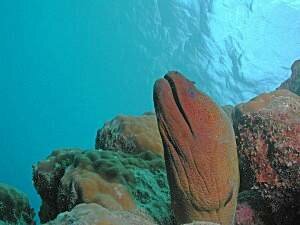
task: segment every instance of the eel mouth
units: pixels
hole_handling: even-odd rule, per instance
[[[179,142],[180,137],[178,135],[183,127],[190,131],[191,134],[193,134],[190,122],[187,117],[186,113],[181,103],[180,99],[179,92],[174,76],[182,78],[180,74],[176,72],[170,72],[162,78],[156,81],[154,87],[154,92],[153,96],[156,114],[157,116],[160,132],[162,136],[163,142],[168,142],[167,144],[175,151],[171,151],[168,147],[164,149],[168,151],[164,153],[173,158],[172,154],[177,153],[178,156],[182,156],[179,158],[184,158],[185,154],[179,146]]]
[[[178,90],[175,82],[169,74],[166,74],[164,77],[164,79],[168,82],[172,92],[173,96],[173,98],[178,109],[182,116],[182,117],[189,128],[190,131],[193,136],[194,134],[194,132],[192,128],[191,123],[188,118],[184,108],[183,107],[180,100]]]
[[[194,137],[194,131],[192,126],[191,119],[187,116],[187,112],[182,103],[182,96],[191,84],[191,82],[184,78],[180,73],[176,72],[170,72],[163,77],[165,78],[160,79],[155,83],[154,90],[154,98],[155,108],[158,113],[164,115],[161,115],[163,120],[168,120],[168,115],[176,114],[176,121],[178,125],[183,126],[188,128],[190,134]],[[170,104],[166,104],[167,101]],[[168,93],[166,94],[162,92]]]

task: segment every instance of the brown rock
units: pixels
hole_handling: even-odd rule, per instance
[[[148,150],[160,155],[163,155],[163,149],[161,140],[158,129],[155,115],[151,113],[145,113],[144,115],[138,116],[118,116],[111,121],[106,123],[97,133],[95,149],[112,150],[121,150],[125,152],[137,152],[144,151]]]
[[[194,221],[205,221],[217,223],[224,225],[230,225],[233,223],[239,185],[239,177],[237,151],[236,147],[235,138],[230,120],[223,110],[219,107],[207,96],[196,89],[193,83],[185,78],[177,72],[170,72],[164,78],[157,81],[154,87],[154,100],[160,133],[163,141],[164,146],[166,166],[171,195],[172,207],[177,223],[190,223]]]
[[[117,210],[130,210],[136,207],[133,199],[131,195],[128,191],[126,187],[119,183],[109,182],[101,177],[98,173],[91,170],[82,169],[81,167],[70,167],[65,173],[61,180],[60,185],[60,189],[64,192],[71,188],[73,195],[81,195],[78,199],[80,198],[80,202],[91,203],[96,203],[108,209]]]
[[[253,99],[247,103],[238,105],[235,110],[234,117],[234,126],[237,137],[238,152],[240,160],[241,180],[241,190],[257,189],[272,209],[272,214],[275,219],[275,224],[294,224],[297,218],[297,210],[300,206],[300,127],[300,97],[293,93],[287,90],[278,90],[270,93],[261,95]]]

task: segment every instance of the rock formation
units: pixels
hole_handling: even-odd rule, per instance
[[[267,205],[271,206],[271,212],[274,219],[274,224],[279,225],[293,224],[300,219],[300,214],[299,210],[300,206],[300,117],[300,97],[293,93],[287,90],[278,90],[267,94],[263,94],[253,99],[247,103],[238,105],[235,110],[234,117],[234,126],[237,137],[238,152],[240,161],[241,181],[241,190],[257,189],[263,198]]]
[[[72,209],[72,211],[59,214],[56,219],[46,224],[47,225],[72,225],[77,224],[98,225],[154,225],[158,225],[154,221],[142,213],[137,212],[119,211],[110,210],[99,205],[94,203],[87,204],[83,203],[76,206]]]
[[[239,180],[238,163],[235,139],[231,123],[224,111],[220,108],[207,96],[196,89],[193,83],[185,78],[177,72],[170,72],[164,78],[157,81],[154,87],[154,100],[159,129],[163,141],[166,165],[171,195],[172,208],[174,212],[177,224],[190,223],[194,221],[207,221],[221,224],[222,225],[229,225],[233,223],[239,185]]]
[[[42,223],[52,220],[61,212],[69,211],[77,205],[81,203],[96,203],[104,207],[108,210],[117,210],[130,211],[137,208],[145,211],[159,223],[167,224],[171,219],[169,193],[164,163],[162,157],[149,151],[143,151],[137,154],[130,154],[122,152],[97,150],[83,151],[76,149],[56,150],[46,159],[34,166],[33,178],[35,187],[42,198],[42,205],[39,214]]]
[[[159,155],[163,155],[163,150],[162,143],[157,126],[155,114],[151,113],[145,113],[144,115],[138,116],[118,116],[111,121],[106,123],[97,133],[96,139],[96,143],[95,147],[96,149],[124,151],[125,152],[130,152],[151,151]]]
[[[0,224],[11,224],[30,225],[34,225],[34,212],[32,208],[30,206],[29,201],[26,195],[15,188],[6,184],[0,183]]]

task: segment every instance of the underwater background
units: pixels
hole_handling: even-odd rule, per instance
[[[196,82],[197,87],[222,105],[243,102],[263,92],[272,90],[289,77],[291,64],[299,56],[300,50],[299,32],[300,28],[300,1],[276,0],[261,1],[257,0],[157,0],[141,1],[133,0],[105,1],[101,0],[83,1],[76,0],[68,1],[40,1],[36,0],[26,1],[0,1],[0,101],[2,106],[0,112],[0,152],[0,181],[15,186],[28,194],[34,208],[38,209],[40,201],[32,185],[32,165],[49,154],[54,148],[71,147],[93,148],[97,129],[118,114],[138,115],[148,111],[153,111],[152,90],[154,81],[170,70],[178,70],[187,75]]]

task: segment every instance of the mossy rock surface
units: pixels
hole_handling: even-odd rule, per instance
[[[34,224],[34,212],[32,208],[30,206],[29,201],[26,195],[20,191],[13,187],[6,184],[0,183],[0,224],[22,224],[20,225]]]
[[[75,205],[84,202],[82,190],[75,185],[74,187],[63,185],[64,176],[74,170],[85,171],[95,174],[111,184],[119,184],[123,186],[127,189],[136,205],[137,208],[142,210],[155,219],[160,224],[171,224],[170,199],[164,161],[162,157],[150,151],[145,151],[134,154],[117,151],[109,151],[97,150],[83,151],[76,149],[55,150],[47,159],[35,164],[33,176],[34,184],[43,201],[41,209],[39,214],[42,222],[47,222],[53,219],[60,213],[72,209]]]

